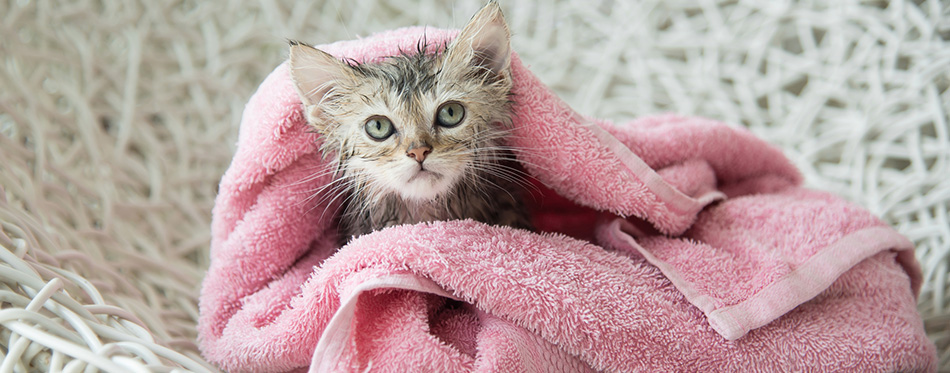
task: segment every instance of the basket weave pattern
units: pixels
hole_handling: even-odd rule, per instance
[[[0,232],[0,331],[0,371],[81,371],[89,366],[106,371],[215,371],[199,356],[195,341],[198,285],[207,266],[210,214],[218,180],[230,161],[243,105],[266,74],[286,57],[284,38],[324,43],[407,25],[459,27],[482,5],[482,1],[392,0],[261,1],[251,4],[221,1],[141,2],[80,0],[62,4],[21,0],[0,3]],[[536,74],[581,113],[618,120],[667,111],[713,118],[746,127],[778,146],[802,169],[809,186],[838,193],[871,209],[915,242],[926,279],[918,307],[941,356],[941,368],[950,370],[950,155],[950,4],[936,0],[875,2],[712,1],[569,1],[502,1],[513,33],[513,47]]]

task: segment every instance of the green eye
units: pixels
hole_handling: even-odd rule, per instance
[[[384,140],[389,137],[394,133],[395,129],[392,123],[387,117],[377,116],[367,120],[364,127],[367,134],[374,139],[380,141]]]
[[[436,121],[438,125],[445,127],[453,127],[459,124],[464,119],[465,109],[461,104],[456,102],[449,102],[444,104],[439,108]]]

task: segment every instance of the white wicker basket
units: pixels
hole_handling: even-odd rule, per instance
[[[391,0],[262,1],[251,4],[230,1],[132,2],[113,0],[57,2],[13,0],[0,3],[0,241],[0,362],[0,371],[215,371],[198,354],[195,341],[196,297],[207,259],[210,213],[218,180],[229,162],[243,105],[265,75],[285,57],[285,37],[323,43],[407,25],[460,27],[483,1]],[[919,308],[940,355],[942,368],[950,371],[950,176],[950,3],[933,0],[861,2],[706,0],[684,1],[508,1],[502,2],[513,31],[513,46],[532,70],[580,112],[619,120],[664,111],[705,116],[744,126],[783,148],[803,171],[810,186],[835,192],[872,209],[915,242],[926,277]]]

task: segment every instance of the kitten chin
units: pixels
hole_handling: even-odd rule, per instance
[[[398,189],[399,194],[405,199],[417,202],[430,202],[447,193],[454,185],[454,177],[433,171],[423,169],[412,173],[406,182],[404,187]]]
[[[346,236],[360,235],[392,225],[451,219],[468,219],[520,228],[531,228],[529,218],[519,195],[524,183],[512,149],[505,142],[510,123],[511,87],[509,31],[498,4],[491,2],[476,14],[455,40],[440,52],[430,53],[424,42],[420,42],[416,53],[394,56],[377,63],[343,62],[315,48],[292,41],[290,51],[291,74],[310,123],[323,139],[323,154],[336,159],[338,188],[330,188],[346,197],[341,222]]]

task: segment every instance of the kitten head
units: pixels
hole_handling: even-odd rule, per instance
[[[411,201],[429,201],[452,191],[457,184],[466,180],[476,182],[501,156],[505,129],[509,122],[511,78],[509,70],[510,55],[509,32],[498,5],[492,1],[476,15],[444,52],[427,55],[424,44],[420,46],[417,54],[390,57],[382,62],[361,64],[351,61],[345,63],[317,49],[298,43],[291,43],[290,56],[291,74],[302,100],[308,120],[322,137],[324,154],[337,157],[339,175],[350,190],[371,199],[394,194]]]

